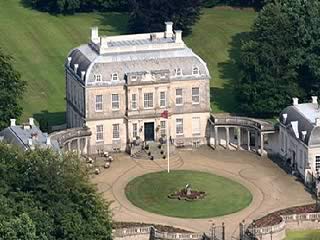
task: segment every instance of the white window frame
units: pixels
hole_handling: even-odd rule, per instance
[[[120,124],[112,124],[112,139],[115,140],[119,140],[120,138]]]
[[[200,135],[201,133],[201,124],[200,119],[201,121],[200,117],[192,117],[192,134],[195,135]],[[196,120],[197,122],[198,128],[194,128],[196,127],[194,123],[195,123]]]
[[[98,112],[102,112],[103,110],[103,95],[96,95],[95,98],[95,111]],[[100,101],[98,101],[98,97],[101,97]]]
[[[94,81],[97,82],[102,82],[102,75],[100,74],[94,74]]]
[[[165,108],[166,106],[166,92],[165,91],[161,91],[159,95],[159,104],[160,108]]]
[[[192,69],[192,75],[195,75],[196,76],[200,75],[200,70],[198,66],[193,66]]]
[[[176,121],[176,135],[179,136],[183,135],[184,134],[183,123],[183,118],[177,118]]]
[[[110,107],[112,107],[112,111],[118,111],[120,108],[120,98],[119,94],[111,94],[111,102],[112,106]],[[117,101],[114,101],[113,97],[115,96],[119,96],[118,97]],[[116,104],[117,106],[117,107],[115,106]]]
[[[132,134],[133,138],[136,138],[138,135],[138,124],[136,123],[132,123]]]
[[[183,75],[182,70],[181,68],[176,68],[175,71],[175,76],[178,77]]]
[[[154,96],[153,92],[147,92],[149,93],[144,93],[144,109],[152,109],[154,105]],[[147,98],[146,97],[146,96],[150,96],[150,95],[152,96],[151,99]]]
[[[131,94],[131,108],[132,110],[136,110],[137,108],[137,95],[138,94],[135,93]],[[132,97],[135,96],[135,99]]]
[[[118,81],[119,79],[118,73],[113,73],[111,77],[111,81]]]
[[[200,104],[200,88],[198,87],[192,87],[192,103],[193,105],[197,105]],[[198,93],[196,94],[195,95],[193,91],[196,89],[198,90]],[[196,99],[199,101],[194,101]]]
[[[103,142],[104,140],[104,132],[103,125],[101,124],[97,125],[96,126],[96,142]]]
[[[176,88],[175,92],[176,90],[176,102],[175,100],[176,106],[182,106],[183,104],[183,89],[181,88]],[[180,93],[178,96],[177,91],[181,91],[181,95]]]

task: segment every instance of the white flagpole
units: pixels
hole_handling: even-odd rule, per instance
[[[167,170],[169,174],[170,171],[170,149],[169,134],[169,118],[167,118],[167,161],[168,161],[167,165],[168,169]]]

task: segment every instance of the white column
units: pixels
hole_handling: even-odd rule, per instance
[[[240,150],[241,146],[241,129],[239,126],[237,129],[237,150]]]
[[[81,151],[80,146],[81,142],[79,137],[77,140],[77,150],[79,156],[81,153]]]
[[[251,130],[247,129],[247,148],[249,152],[250,150],[250,131]]]
[[[86,136],[84,139],[85,140],[85,144],[83,150],[83,154],[87,154],[88,152],[87,147],[88,149],[88,143],[87,142],[88,140]]]
[[[264,136],[261,132],[260,134],[260,152],[261,150],[260,155],[263,156],[264,152],[263,148],[264,150]]]
[[[229,127],[226,127],[226,149],[229,149],[230,136],[229,135]]]
[[[215,144],[215,149],[217,149],[218,145],[218,136],[219,138],[218,133],[218,127],[214,126],[214,130]]]
[[[258,154],[258,134],[256,129],[255,131],[255,149]]]

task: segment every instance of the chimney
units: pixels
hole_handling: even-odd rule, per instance
[[[16,126],[16,119],[10,119],[10,124],[11,128],[12,126]]]
[[[68,66],[69,68],[72,60],[72,57],[68,57],[67,61],[68,59]]]
[[[315,124],[316,126],[320,126],[320,118],[316,118],[315,120]]]
[[[312,98],[312,103],[314,104],[318,104],[318,98],[319,97],[315,96],[310,97]]]
[[[77,71],[79,66],[78,64],[74,64],[74,71],[77,75]]]
[[[180,30],[176,30],[175,33],[175,43],[183,43],[182,38],[182,31]]]
[[[98,27],[96,26],[94,27],[92,27],[91,30],[91,42],[95,43],[93,44],[98,44],[99,42],[99,36]]]
[[[301,132],[302,136],[302,139],[304,142],[306,137],[307,131],[303,131]]]
[[[34,118],[29,118],[29,124],[31,127],[34,126]]]
[[[81,80],[84,81],[86,72],[85,71],[81,71]]]
[[[51,145],[51,141],[50,137],[47,137],[46,141],[46,145]]]
[[[292,98],[293,102],[293,106],[295,106],[299,104],[299,99],[297,98]]]
[[[283,118],[283,122],[285,125],[287,118],[288,115],[287,114],[283,114],[282,116]]]
[[[173,22],[165,22],[166,28],[165,34],[165,38],[172,38],[173,34]]]

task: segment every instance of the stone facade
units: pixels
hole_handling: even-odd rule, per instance
[[[161,138],[165,139],[168,131],[173,143],[177,145],[196,145],[206,143],[206,131],[208,120],[210,116],[210,75],[205,62],[183,43],[180,31],[172,32],[172,23],[167,22],[165,32],[159,33],[128,35],[109,37],[99,36],[97,27],[92,29],[90,43],[81,46],[72,50],[69,54],[65,65],[66,75],[67,124],[70,129],[86,125],[92,132],[90,140],[89,153],[95,153],[99,150],[105,151],[128,150],[130,143],[138,138],[144,141],[157,141]],[[161,116],[164,111],[168,111],[168,119]]]

